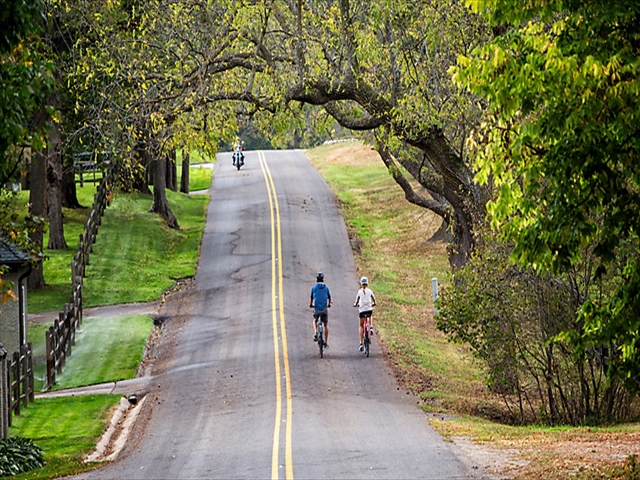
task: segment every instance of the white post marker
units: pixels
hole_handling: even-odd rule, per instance
[[[439,313],[437,309],[436,307],[435,309],[435,304],[438,298],[438,282],[437,278],[432,278],[432,295],[434,306],[434,314],[438,314]]]

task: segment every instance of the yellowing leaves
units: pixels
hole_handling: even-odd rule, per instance
[[[0,298],[0,303],[5,303],[9,301],[17,301],[17,297],[13,291],[9,289],[3,292]]]

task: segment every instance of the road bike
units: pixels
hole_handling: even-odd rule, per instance
[[[319,352],[320,358],[323,358],[323,351],[326,344],[324,340],[324,324],[320,318],[318,318],[317,323],[317,344],[318,342]]]
[[[363,342],[364,352],[367,358],[368,356],[369,358],[370,348],[370,342],[371,344],[369,332],[370,331],[369,318],[365,316],[363,324],[364,332]]]

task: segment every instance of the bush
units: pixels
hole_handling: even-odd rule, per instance
[[[12,437],[8,439],[0,439],[0,476],[4,477],[11,476],[30,471],[34,469],[43,467],[45,464],[43,451],[29,439],[18,437]]]
[[[510,422],[579,425],[626,419],[631,414],[632,396],[625,390],[622,381],[607,376],[613,345],[599,345],[584,349],[565,339],[581,335],[580,309],[586,298],[595,296],[604,297],[610,289],[604,279],[597,284],[581,272],[590,270],[588,264],[560,278],[515,266],[509,259],[510,247],[485,236],[485,242],[466,266],[455,274],[453,286],[441,293],[437,325],[451,340],[468,344],[474,353],[486,366],[486,383],[493,393],[501,395],[510,415]]]

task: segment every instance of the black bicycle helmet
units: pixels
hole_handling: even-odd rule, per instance
[[[322,272],[318,272],[317,275],[316,280],[317,278],[317,282],[323,282],[324,280],[324,274]]]

